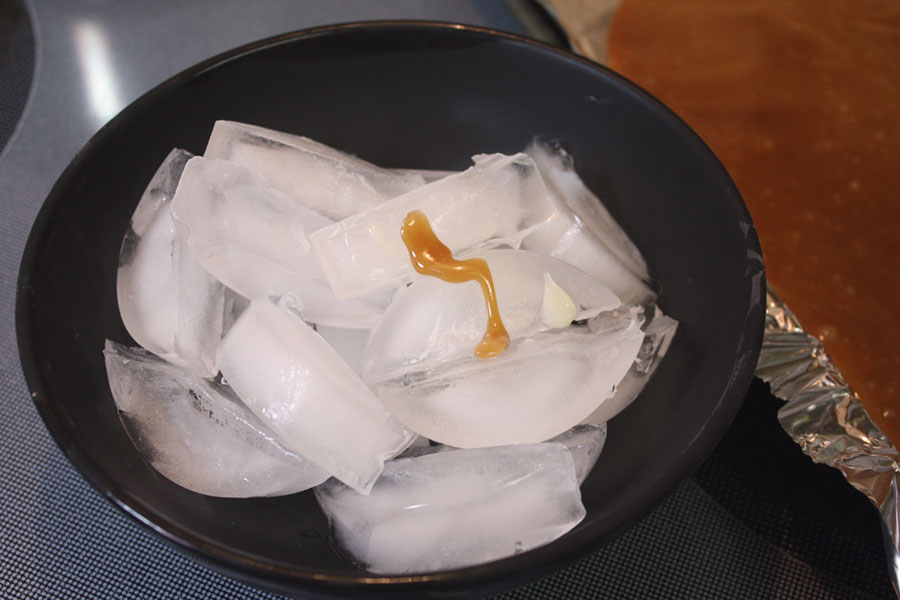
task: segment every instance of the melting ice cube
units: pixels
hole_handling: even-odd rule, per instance
[[[285,301],[277,306],[264,299],[254,299],[223,339],[218,352],[218,363],[223,375],[246,405],[282,438],[286,446],[322,467],[334,476],[361,493],[367,493],[381,471],[384,460],[395,455],[407,446],[413,434],[405,429],[388,413],[369,389],[322,337],[291,311]]]
[[[344,218],[423,185],[425,181],[422,175],[412,172],[399,173],[378,167],[372,164],[310,139],[252,125],[227,121],[216,121],[204,155],[208,159],[225,159],[246,167],[264,176],[275,188],[311,209],[331,219],[338,220]]]
[[[397,456],[401,458],[408,458],[420,456],[444,449],[452,449],[452,447],[441,445],[432,446],[429,440],[423,436],[416,435],[407,448],[406,448]]]
[[[371,383],[397,377],[411,370],[420,371],[431,368],[451,359],[470,355],[484,333],[487,320],[482,293],[476,281],[457,284],[444,282],[436,278],[420,276],[415,278],[411,285],[399,291],[383,317],[374,327],[364,355],[362,371],[364,380]],[[495,286],[501,317],[508,332],[513,340],[550,328],[542,317],[547,275],[573,300],[576,310],[575,319],[582,320],[619,307],[622,303],[608,288],[582,271],[562,261],[538,253],[519,250],[497,249],[475,253],[487,260]]]
[[[218,373],[214,363],[215,350],[222,332],[224,313],[224,287],[207,273],[194,258],[176,234],[171,212],[171,203],[186,163],[193,155],[183,150],[175,149],[170,152],[149,183],[138,204],[123,242],[117,275],[117,294],[120,313],[126,329],[139,344],[175,364],[183,366],[201,375],[210,377]]]
[[[321,274],[311,253],[307,233],[329,224],[329,220],[295,202],[270,186],[263,177],[247,169],[226,161],[196,157],[187,163],[173,203],[173,213],[179,231],[199,257],[208,260],[216,254],[216,246],[231,244],[250,252],[254,252],[302,275],[313,277]]]
[[[644,338],[639,319],[623,306],[607,316],[610,323],[602,335],[591,333],[580,327],[559,331],[538,333],[513,343],[508,351],[487,361],[471,356],[448,361],[434,368],[408,372],[403,376],[378,383],[376,389],[378,396],[395,417],[408,428],[435,441],[462,448],[538,442],[559,434],[580,422],[606,400],[631,366]]]
[[[517,247],[522,237],[553,216],[553,210],[546,201],[544,186],[532,160],[524,154],[510,155],[476,155],[474,166],[461,173],[448,176],[313,233],[310,238],[334,291],[341,298],[353,298],[375,290],[394,287],[409,279],[415,273],[400,235],[401,224],[409,212],[417,209],[424,212],[438,237],[455,253],[477,246],[488,247],[506,244]]]
[[[364,329],[350,329],[318,325],[314,329],[337,353],[358,376],[360,372],[363,353],[371,332]]]
[[[335,297],[317,260],[311,249],[307,234],[332,222],[297,203],[269,185],[263,177],[247,169],[229,162],[195,157],[186,166],[172,204],[173,216],[178,233],[198,260],[211,274],[230,288],[247,298],[291,294],[299,298],[303,305],[303,316],[309,321],[343,327],[371,327],[387,304],[380,298],[340,301]]]
[[[607,427],[605,423],[598,425],[593,425],[582,423],[546,441],[560,443],[568,449],[572,456],[577,480],[581,485],[590,473],[599,458],[607,437]],[[437,453],[458,450],[453,446],[442,444],[432,445],[428,439],[420,435],[398,456],[403,459]]]
[[[140,349],[130,349],[107,340],[104,354],[111,391],[129,435],[153,467],[173,482],[198,493],[227,497],[269,496],[290,494],[316,486],[329,477],[328,473],[286,448],[266,426],[240,403],[229,389],[191,374]]]
[[[605,444],[607,436],[607,424],[598,425],[580,424],[547,441],[561,443],[569,450],[573,458],[577,480],[581,484],[587,478],[597,461]]]
[[[425,184],[430,183],[454,174],[458,174],[458,171],[437,170],[425,169],[390,169],[390,171],[398,175],[411,176],[421,176]]]
[[[367,498],[332,480],[315,489],[317,498],[332,525],[340,544],[371,572],[382,574],[406,574],[445,570],[492,561],[532,549],[553,541],[577,525],[585,516],[571,454],[562,444],[546,443],[468,450],[454,450],[413,458],[397,459],[388,463]]]
[[[649,312],[650,316],[644,328],[644,339],[635,361],[616,388],[614,395],[601,405],[585,419],[584,423],[598,425],[606,422],[624,409],[633,402],[644,388],[670,346],[678,325],[677,321],[663,314],[660,308],[654,305]]]
[[[557,216],[528,235],[522,242],[522,247],[556,257],[576,266],[602,281],[626,303],[645,304],[653,301],[657,294],[648,286],[649,276],[646,263],[638,250],[601,202],[584,184],[574,169],[572,158],[563,149],[534,141],[525,151],[534,161],[545,183],[549,200],[556,209]]]

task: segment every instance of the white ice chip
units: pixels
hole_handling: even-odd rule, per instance
[[[565,328],[577,317],[578,309],[575,303],[562,287],[556,284],[549,272],[545,272],[543,276],[544,284],[543,296],[541,306],[541,323],[550,328]]]

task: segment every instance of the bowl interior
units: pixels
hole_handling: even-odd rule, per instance
[[[280,589],[357,590],[397,584],[488,590],[519,583],[567,563],[611,538],[650,509],[711,450],[742,401],[755,365],[763,316],[763,270],[753,226],[731,180],[707,148],[680,120],[642,91],[592,63],[522,39],[469,28],[421,24],[376,24],[321,29],[277,38],[224,55],[170,80],[131,105],[92,139],[59,180],[38,217],[22,264],[17,315],[22,364],[39,410],[61,448],[94,486],[151,528],[239,576]],[[661,289],[660,306],[680,322],[680,330],[664,362],[640,399],[610,423],[608,445],[582,491],[588,517],[574,531],[549,546],[489,565],[423,577],[368,580],[334,552],[326,523],[310,493],[272,499],[228,500],[197,495],[168,482],[141,458],[122,429],[108,388],[101,350],[106,338],[131,343],[117,312],[115,281],[119,247],[131,214],[149,178],[173,146],[200,153],[216,119],[232,119],[305,135],[388,167],[463,169],[475,152],[518,152],[536,135],[558,139],[575,158],[578,171],[640,246]]]

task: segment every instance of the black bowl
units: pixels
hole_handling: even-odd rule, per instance
[[[458,596],[497,591],[532,580],[582,557],[638,521],[703,460],[729,425],[749,386],[760,346],[764,312],[764,273],[754,227],[733,183],[713,154],[684,123],[652,97],[616,74],[572,54],[514,36],[469,27],[429,23],[376,23],[327,27],[271,38],[216,57],[167,81],[132,104],[93,137],[58,180],[36,220],[21,264],[17,304],[18,341],[25,375],[44,423],[72,463],[96,489],[135,519],[217,569],[276,591],[342,597],[359,595]],[[536,135],[557,139],[574,155],[579,172],[642,249],[661,290],[660,305],[681,324],[667,358],[641,397],[611,422],[606,450],[582,490],[588,517],[573,531],[546,547],[482,566],[411,577],[371,577],[350,567],[333,548],[326,521],[310,493],[271,499],[231,500],[196,495],[165,480],[142,459],[123,430],[109,390],[101,351],[106,338],[130,343],[117,311],[115,284],[118,252],[129,218],[152,173],[173,146],[200,153],[216,119],[237,120],[309,136],[388,167],[463,169],[474,152],[518,152]]]

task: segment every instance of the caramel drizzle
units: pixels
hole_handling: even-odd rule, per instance
[[[510,339],[500,317],[496,294],[491,273],[486,260],[482,258],[471,258],[464,260],[453,259],[451,250],[437,238],[425,214],[419,210],[414,210],[404,219],[401,229],[401,236],[409,252],[411,261],[417,272],[424,275],[433,276],[451,283],[460,283],[474,280],[479,283],[484,297],[487,314],[487,327],[484,335],[474,350],[476,357],[484,359],[499,355],[508,347]]]

